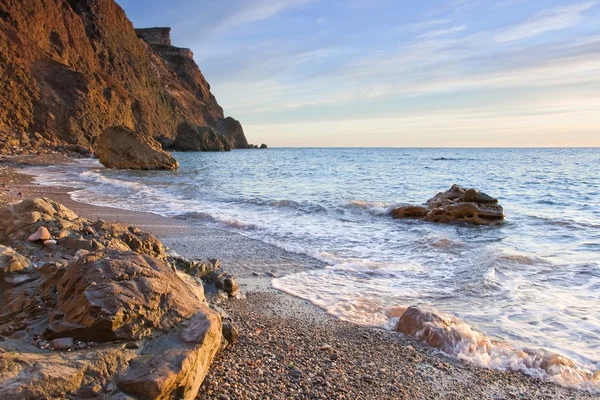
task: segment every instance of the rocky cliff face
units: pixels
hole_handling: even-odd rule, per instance
[[[136,31],[122,9],[112,0],[1,0],[0,5],[0,89],[0,151],[12,153],[15,149],[65,148],[94,150],[99,134],[110,126],[121,125],[157,139],[173,148],[179,127],[183,123],[213,128],[226,138],[232,148],[246,147],[247,143],[240,125],[224,118],[223,111],[210,91],[210,87],[193,60],[191,50],[170,46],[169,28],[140,29]]]

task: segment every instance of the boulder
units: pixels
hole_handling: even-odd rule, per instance
[[[179,125],[175,139],[173,143],[173,149],[179,151],[227,151],[231,150],[231,146],[227,138],[213,128],[208,126],[198,126],[186,122]]]
[[[464,223],[478,225],[499,225],[503,223],[505,219],[505,215],[502,206],[498,205],[498,200],[490,196],[475,189],[465,189],[457,185],[453,185],[448,191],[439,193],[435,196],[427,201],[424,206],[407,205],[396,207],[389,212],[391,216],[398,219],[408,218],[417,219],[422,219],[426,221],[440,223]]]
[[[162,399],[171,398],[190,400],[195,399],[213,358],[221,346],[222,337],[220,317],[212,311],[200,311],[192,317],[187,328],[179,334],[166,336],[157,340],[147,349],[143,352],[144,356],[132,361],[128,373],[118,380],[118,387],[127,393],[142,398]]]
[[[55,313],[45,334],[47,338],[63,337],[68,336],[79,340],[104,342],[118,340],[138,340],[151,335],[154,329],[167,330],[171,327],[189,318],[205,306],[202,299],[198,298],[167,264],[145,255],[141,255],[131,251],[123,252],[109,250],[88,254],[70,265],[56,284],[57,298],[56,302],[59,313]]]
[[[267,149],[268,147],[267,145],[263,143],[263,144],[260,145],[260,149]]]
[[[138,133],[126,127],[111,127],[107,129],[101,134],[96,146],[95,151],[101,163],[108,168],[130,169],[153,170],[176,170],[179,166],[177,161],[168,153],[162,149],[160,144],[156,140],[149,136]]]

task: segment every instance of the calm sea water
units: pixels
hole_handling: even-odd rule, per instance
[[[77,186],[76,198],[90,203],[154,212],[169,216],[186,215],[203,223],[222,226],[289,250],[318,258],[328,264],[327,268],[275,279],[275,287],[309,300],[337,316],[356,323],[389,327],[395,322],[385,315],[388,307],[427,304],[458,317],[492,337],[504,340],[515,346],[548,349],[573,358],[582,368],[593,371],[600,369],[600,149],[271,149],[234,151],[227,153],[175,153],[181,165],[179,172],[142,172],[106,170],[96,161],[83,161],[74,166],[57,166],[40,176],[44,183]],[[504,227],[457,226],[394,220],[385,215],[389,207],[399,203],[422,203],[440,191],[447,190],[453,183],[475,187],[499,199],[508,217]]]

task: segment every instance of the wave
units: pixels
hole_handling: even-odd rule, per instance
[[[352,200],[348,202],[350,206],[366,210],[370,213],[376,216],[385,215],[389,213],[393,205],[389,203],[377,202],[371,202],[360,200]]]
[[[242,200],[242,202],[260,206],[265,206],[277,208],[289,208],[305,212],[306,213],[312,213],[325,212],[328,210],[323,206],[317,203],[305,202],[307,201],[302,202],[286,199],[279,199],[271,200],[259,199],[253,198],[255,199],[246,199]]]

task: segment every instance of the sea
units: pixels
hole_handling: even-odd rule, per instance
[[[97,160],[80,160],[74,164],[45,167],[36,171],[39,183],[75,187],[73,199],[97,205],[114,206],[172,217],[185,217],[199,223],[234,231],[292,252],[308,255],[322,261],[326,267],[272,279],[274,288],[308,300],[343,320],[392,330],[398,319],[390,309],[423,304],[457,317],[482,334],[516,349],[542,349],[560,354],[576,362],[576,370],[592,374],[600,370],[600,149],[432,149],[372,148],[274,148],[266,150],[236,150],[224,153],[173,153],[181,165],[178,172],[106,170]],[[478,189],[498,199],[506,214],[506,224],[496,227],[437,224],[414,220],[393,220],[387,213],[397,204],[420,204],[455,184]],[[457,350],[459,358],[492,368],[520,370],[567,384],[600,389],[599,380],[590,382],[576,374],[548,376],[547,372],[524,365],[514,353],[499,352],[483,354]]]

